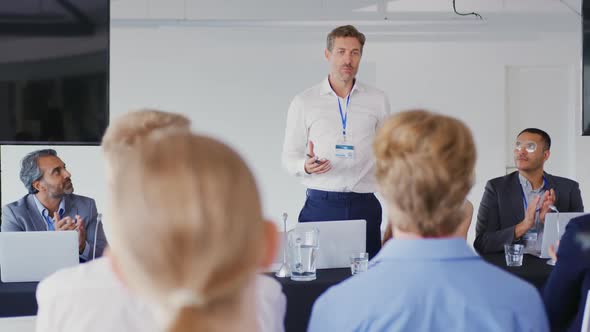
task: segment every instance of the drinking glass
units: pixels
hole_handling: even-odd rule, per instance
[[[509,266],[522,266],[524,247],[524,245],[520,244],[506,244],[504,246],[506,265]]]
[[[291,271],[291,279],[295,281],[310,281],[316,279],[316,260],[319,248],[319,229],[311,227],[307,228],[302,227],[300,228],[296,228],[288,232],[288,255],[289,267]]]

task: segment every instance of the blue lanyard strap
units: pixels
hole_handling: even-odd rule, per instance
[[[340,99],[338,96],[337,98],[339,110],[341,118],[342,126],[343,130],[342,132],[343,136],[346,136],[347,118],[348,114],[348,110],[350,99],[350,93],[349,93],[346,100],[346,111],[344,114],[343,112],[340,101]]]
[[[525,210],[525,214],[528,207],[528,203],[523,189],[521,184],[521,192],[523,200]],[[546,191],[547,183],[545,176],[543,176],[543,184],[542,189]]]

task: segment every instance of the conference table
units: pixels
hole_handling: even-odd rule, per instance
[[[38,282],[7,283],[0,282],[0,317],[27,316],[36,315],[37,309],[37,304],[35,294]]]
[[[288,278],[276,278],[281,284],[287,299],[287,309],[285,324],[287,332],[300,332],[306,330],[314,301],[325,291],[330,287],[350,277],[350,269],[321,269],[317,271],[317,279],[309,282],[299,282],[293,281]],[[0,283],[0,317],[25,316],[36,315],[37,309],[35,293],[38,284],[34,282],[22,283]],[[503,253],[482,256],[485,260],[531,283],[538,289],[542,287],[553,267],[546,264],[546,260],[525,254],[522,267],[506,267]]]

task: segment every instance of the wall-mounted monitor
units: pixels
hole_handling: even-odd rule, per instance
[[[0,144],[99,144],[108,123],[109,43],[109,0],[39,0],[35,1],[0,1]]]

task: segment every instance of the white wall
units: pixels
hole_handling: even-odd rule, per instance
[[[287,108],[292,97],[303,89],[321,80],[328,71],[323,57],[324,38],[331,25],[306,28],[295,26],[259,27],[209,27],[171,22],[158,25],[124,23],[114,24],[111,29],[111,115],[115,117],[130,109],[146,106],[184,113],[192,119],[194,129],[214,136],[228,143],[241,153],[253,169],[258,179],[267,216],[278,221],[282,211],[287,211],[294,222],[304,199],[304,188],[280,168],[280,155]],[[566,161],[547,165],[550,172],[575,178],[581,183],[586,205],[590,206],[590,175],[587,171],[590,160],[584,153],[590,145],[590,137],[579,137],[579,103],[581,38],[579,25],[567,23],[555,33],[534,34],[529,26],[524,28],[522,33],[516,28],[508,34],[506,26],[501,28],[502,33],[481,32],[465,38],[460,30],[456,35],[441,39],[436,35],[401,35],[373,32],[369,35],[361,66],[360,78],[373,82],[388,94],[394,111],[417,107],[423,107],[459,117],[465,121],[473,131],[478,149],[477,182],[469,197],[477,210],[486,180],[505,174],[510,136],[506,106],[507,68],[536,68],[557,67],[569,72],[568,103],[556,111],[540,110],[538,118],[549,117],[555,121],[555,128],[546,128],[556,141],[569,141],[571,150],[563,155]],[[82,163],[73,172],[77,191],[96,197],[100,206],[104,206],[105,188],[100,168],[102,160],[97,149],[89,148],[86,155],[79,159],[78,148],[60,147],[59,151],[69,165],[77,159]],[[22,186],[11,180],[16,176],[15,169],[10,170],[25,152],[20,148],[4,147],[2,151],[2,205],[24,193]],[[551,102],[561,104],[561,99],[552,98],[551,93],[540,96]]]

